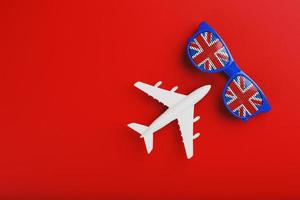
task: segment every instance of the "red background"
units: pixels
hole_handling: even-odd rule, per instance
[[[185,1],[132,1],[8,1],[1,1],[0,62],[0,115],[0,195],[1,199],[37,199],[46,198],[67,199],[98,199],[109,198],[136,199],[181,198],[226,199],[300,199],[299,94],[300,1],[201,1],[197,0]],[[269,113],[261,114],[245,123],[232,117],[224,106],[221,95],[227,78],[221,74],[206,74],[196,70],[188,60],[185,50],[187,40],[196,30],[202,20],[207,21],[224,39],[236,61],[245,72],[256,81],[269,99],[272,109]],[[202,115],[193,128],[202,135],[194,143],[195,153],[191,160],[187,161],[177,123],[173,122],[157,133],[154,138],[154,151],[148,156],[143,142],[135,132],[126,127],[127,123],[136,122],[148,125],[165,110],[163,106],[132,86],[138,80],[153,84],[162,79],[162,88],[169,89],[175,85],[179,86],[178,92],[186,94],[205,84],[211,84],[212,88],[208,96],[195,106],[195,115]]]

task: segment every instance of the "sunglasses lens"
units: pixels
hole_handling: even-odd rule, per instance
[[[226,66],[229,61],[229,55],[226,49],[222,43],[219,39],[214,33],[210,32],[203,32],[193,37],[193,39],[189,42],[188,47],[188,53],[190,58],[193,63],[198,69],[209,72],[217,72],[219,71]]]
[[[244,76],[240,75],[232,79],[232,80],[225,89],[224,102],[227,106],[227,107],[230,111],[232,113],[239,118],[243,118],[246,119],[250,117],[260,109],[263,103],[262,96],[257,87],[247,78]]]

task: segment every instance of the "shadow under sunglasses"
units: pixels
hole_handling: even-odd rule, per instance
[[[271,107],[262,91],[254,81],[239,68],[233,59],[226,45],[218,34],[206,23],[202,22],[199,27],[198,31],[188,40],[187,50],[189,59],[196,68],[204,72],[211,73],[217,73],[223,71],[229,78],[223,91],[223,99],[225,106],[231,114],[240,119],[245,121],[261,112],[265,112],[269,111]]]

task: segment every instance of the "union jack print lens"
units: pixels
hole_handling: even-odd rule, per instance
[[[201,32],[193,36],[190,40],[188,44],[188,51],[189,57],[190,59],[197,68],[205,72],[209,72],[212,73],[217,72],[224,69],[223,68],[228,64],[230,59],[229,54],[227,50],[216,34],[211,32],[205,31],[206,32]]]
[[[262,95],[259,89],[246,77],[242,75],[238,75],[229,82],[225,88],[224,95],[224,102],[227,107],[231,113],[233,113],[236,117],[244,119],[246,119],[254,115],[259,111],[263,104],[263,100]]]

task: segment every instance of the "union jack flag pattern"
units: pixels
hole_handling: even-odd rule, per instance
[[[236,76],[238,77],[234,78],[228,86],[226,90],[225,97],[225,101],[227,105],[232,112],[239,117],[246,117],[250,116],[256,112],[262,105],[262,99],[261,95],[255,86],[248,79],[243,76]]]
[[[191,43],[190,41],[189,48],[189,53],[193,60],[196,65],[200,68],[205,69],[203,70],[213,71],[220,68],[224,67],[229,61],[229,56],[223,44],[222,43],[213,33],[209,32],[203,32],[195,37]]]

